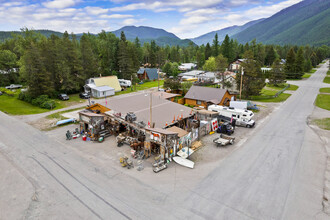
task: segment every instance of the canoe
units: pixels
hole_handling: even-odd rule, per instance
[[[173,160],[177,163],[181,165],[189,168],[193,168],[194,166],[194,162],[190,160],[186,159],[176,156],[172,158],[174,159]]]

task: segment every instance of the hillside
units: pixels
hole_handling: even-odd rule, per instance
[[[210,43],[210,45],[213,41],[215,35],[217,32],[218,36],[219,42],[222,42],[226,35],[228,35],[230,37],[252,26],[264,20],[264,18],[261,19],[252,21],[251,21],[241,26],[237,26],[237,25],[225,28],[215,31],[213,31],[195,38],[192,38],[191,40],[198,45],[199,45]]]
[[[287,44],[294,44],[301,45],[308,44],[318,46],[323,44],[330,45],[330,39],[329,35],[330,31],[330,0],[306,0],[287,8],[268,18],[232,36],[242,43],[246,43],[256,38],[258,42],[262,42],[268,44],[278,44],[282,45]]]
[[[0,42],[5,41],[7,39],[12,38],[13,34],[20,35],[22,35],[22,32],[18,31],[0,31]],[[47,37],[47,38],[51,36],[53,34],[57,36],[61,36],[60,37],[64,34],[63,33],[49,30],[34,30],[34,31],[43,35]]]
[[[131,41],[134,41],[137,36],[142,44],[145,42],[150,42],[151,40],[155,40],[156,44],[160,46],[166,46],[164,45],[175,46],[177,45],[182,46],[188,46],[191,41],[187,39],[186,40],[182,40],[178,37],[172,33],[170,33],[162,29],[155,28],[143,26],[135,27],[137,26],[126,26],[124,27],[112,32],[113,33],[118,37],[120,38],[121,33],[122,31],[124,32],[127,39]]]

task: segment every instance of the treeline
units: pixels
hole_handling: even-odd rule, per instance
[[[153,41],[142,45],[137,37],[134,42],[126,40],[124,32],[119,39],[112,33],[101,32],[97,35],[83,34],[78,42],[74,34],[64,33],[62,37],[52,35],[48,38],[31,30],[23,29],[21,34],[7,40],[0,45],[0,70],[11,74],[0,74],[0,87],[13,83],[22,83],[28,86],[28,92],[31,97],[35,98],[41,95],[47,95],[53,97],[60,92],[72,93],[80,91],[88,78],[102,76],[116,75],[120,78],[131,79],[136,79],[136,73],[141,65],[163,68],[170,75],[176,76],[178,72],[177,67],[179,63],[190,62],[196,62],[199,69],[203,68],[209,59],[220,55],[226,60],[226,65],[239,58],[245,58],[246,54],[261,66],[271,66],[276,59],[288,59],[288,63],[294,63],[295,67],[287,71],[296,74],[301,67],[306,70],[316,66],[320,61],[329,56],[329,47],[325,46],[319,47],[304,46],[304,47],[290,46],[264,45],[253,41],[243,45],[228,37],[220,44],[216,35],[212,44],[197,46],[191,43],[188,47],[171,46],[160,47]],[[296,64],[303,56],[303,65]],[[11,71],[16,68],[20,72]],[[218,68],[223,68],[223,64]]]

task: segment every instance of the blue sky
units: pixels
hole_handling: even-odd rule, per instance
[[[302,0],[159,0],[157,1],[151,0],[47,0],[43,1],[39,0],[14,0],[8,1],[0,0],[0,30],[5,31],[19,30],[21,28],[26,27],[30,29],[48,29],[63,32],[66,30],[69,32],[80,33],[84,32],[99,33],[101,30],[110,31],[116,30],[126,25],[147,26],[164,29],[175,34],[181,38],[193,38],[208,32],[234,25],[241,25],[252,20],[268,17],[283,9],[301,1]]]

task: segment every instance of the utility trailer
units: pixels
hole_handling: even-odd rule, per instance
[[[230,137],[226,135],[222,134],[220,134],[220,137],[213,140],[214,143],[216,143],[217,147],[224,146],[230,144],[232,145],[234,143],[235,137]]]

